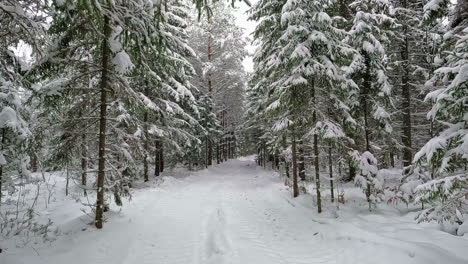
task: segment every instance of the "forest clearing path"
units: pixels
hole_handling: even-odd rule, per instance
[[[468,255],[457,249],[468,246],[468,240],[461,240],[441,231],[422,228],[407,217],[366,213],[364,204],[359,212],[340,211],[340,217],[335,219],[329,213],[318,217],[313,206],[313,198],[307,194],[295,199],[291,198],[290,191],[277,174],[260,168],[248,157],[222,163],[184,178],[164,177],[155,188],[134,189],[132,202],[126,204],[121,211],[112,211],[107,222],[102,230],[96,230],[83,222],[83,217],[58,225],[72,230],[51,244],[34,245],[34,251],[29,247],[9,251],[8,255],[0,256],[0,264],[84,264],[298,264],[331,263],[343,264],[356,263],[435,263],[467,263]],[[5,263],[2,257],[7,257]]]

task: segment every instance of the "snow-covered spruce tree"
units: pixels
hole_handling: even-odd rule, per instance
[[[443,65],[436,70],[433,76],[426,85],[438,88],[427,95],[426,99],[433,102],[433,106],[427,117],[443,125],[443,129],[436,135],[415,155],[414,162],[421,164],[425,161],[435,169],[435,179],[416,187],[417,196],[415,201],[422,202],[428,206],[418,217],[418,221],[447,221],[460,223],[466,221],[468,213],[467,201],[468,191],[468,177],[466,173],[468,147],[467,121],[468,103],[466,99],[468,87],[468,3],[460,0],[450,15],[449,31],[444,35],[444,42],[453,46],[451,51],[446,53]],[[425,7],[428,16],[435,15],[448,16],[445,5],[434,5],[432,0]]]
[[[220,137],[214,137],[207,135],[209,139],[206,143],[208,147],[208,164],[216,153],[216,161],[226,160],[232,154],[236,129],[240,123],[240,118],[243,112],[243,97],[246,75],[242,66],[242,62],[246,55],[245,47],[247,42],[244,39],[242,30],[235,23],[235,18],[232,13],[232,9],[223,2],[218,2],[211,7],[212,14],[207,18],[203,17],[190,28],[190,42],[197,55],[197,59],[193,59],[193,63],[198,73],[195,79],[195,84],[200,91],[211,98],[214,104],[212,110],[216,115],[220,122],[222,131]]]
[[[27,177],[29,172],[27,168],[29,165],[29,159],[25,150],[25,143],[30,134],[25,116],[26,112],[24,101],[26,92],[23,74],[27,71],[26,64],[22,63],[22,59],[15,54],[14,49],[23,43],[29,43],[37,52],[37,46],[34,40],[36,34],[40,34],[43,30],[40,21],[30,18],[26,12],[31,12],[36,13],[39,7],[27,1],[23,3],[16,3],[16,1],[0,1],[0,19],[2,22],[0,45],[0,140],[1,144],[0,153],[0,207],[2,202],[2,194],[3,190],[13,188],[16,179]],[[29,3],[33,6],[28,7]]]
[[[403,167],[409,167],[413,158],[414,150],[420,148],[428,139],[428,132],[431,124],[426,120],[425,115],[429,108],[429,104],[422,102],[426,93],[424,86],[425,81],[430,77],[431,71],[433,36],[430,27],[423,23],[423,10],[424,0],[396,0],[391,2],[395,6],[391,14],[397,21],[400,26],[395,29],[392,38],[392,45],[388,46],[389,62],[389,75],[394,88],[395,97],[398,98],[398,111],[395,119],[399,121],[394,123],[394,132],[400,134],[401,139],[394,143],[402,153],[402,163]],[[390,162],[394,164],[394,157],[390,156]],[[409,168],[405,168],[405,173],[409,172]],[[398,152],[395,148],[393,152]]]
[[[330,17],[324,10],[331,7],[332,2],[328,1],[276,1],[274,6],[270,1],[260,1],[253,13],[252,17],[260,22],[255,33],[255,37],[261,44],[256,57],[256,73],[260,78],[257,85],[261,89],[265,89],[263,102],[265,106],[265,112],[273,122],[273,130],[277,133],[281,132],[291,139],[293,175],[293,184],[294,196],[298,196],[297,183],[297,162],[296,143],[306,135],[298,135],[299,127],[307,127],[313,140],[315,176],[317,189],[318,212],[321,212],[320,178],[319,169],[319,137],[327,133],[328,129],[332,127],[341,129],[334,119],[351,118],[342,99],[343,91],[351,87],[355,87],[353,82],[344,78],[338,63],[353,53],[352,49],[341,42],[345,32],[335,26],[335,18]],[[334,116],[328,116],[324,102],[333,108]]]
[[[353,23],[346,41],[358,51],[354,56],[352,63],[347,69],[348,73],[357,83],[359,90],[356,100],[360,103],[354,107],[354,114],[357,118],[364,135],[364,148],[357,150],[353,154],[360,170],[360,174],[355,178],[355,182],[364,189],[370,208],[378,199],[377,194],[383,189],[383,179],[378,178],[378,168],[377,159],[374,154],[378,148],[378,140],[382,138],[382,134],[389,136],[392,131],[391,120],[391,114],[389,110],[392,106],[392,89],[387,74],[386,63],[388,59],[385,47],[389,40],[390,29],[395,26],[395,21],[389,14],[391,7],[389,1],[371,0],[358,0],[349,5],[355,10]]]
[[[164,3],[154,4],[151,1],[134,1],[96,1],[92,2],[84,1],[75,2],[69,1],[56,3],[55,21],[65,20],[64,25],[58,25],[56,31],[58,41],[53,52],[60,52],[72,58],[80,56],[80,49],[85,45],[92,53],[91,61],[78,76],[87,76],[97,79],[97,84],[92,88],[94,96],[98,93],[100,100],[87,108],[96,113],[99,108],[98,168],[97,183],[96,227],[101,228],[103,216],[105,191],[112,191],[117,203],[121,203],[120,195],[125,193],[129,181],[128,174],[130,168],[135,167],[137,158],[145,155],[144,148],[139,131],[147,132],[140,128],[141,121],[134,114],[136,110],[148,108],[158,112],[158,104],[165,106],[163,110],[175,116],[184,116],[184,110],[171,100],[151,100],[134,86],[136,78],[127,78],[134,69],[146,73],[145,77],[151,81],[151,77],[163,89],[167,89],[167,83],[171,83],[169,94],[175,90],[184,93],[177,85],[184,82],[174,78],[175,74],[170,69],[185,69],[179,65],[168,65],[165,72],[150,63],[151,59],[169,58],[169,62],[182,56],[167,48],[175,44],[180,45],[177,34],[170,31],[175,29],[165,21],[157,21],[164,15],[171,18],[164,10]],[[72,87],[77,78],[66,78],[61,86],[62,90]],[[81,58],[67,63],[76,63],[77,68],[86,64]],[[47,62],[53,64],[60,62],[52,59]],[[163,29],[160,25],[169,25]],[[171,94],[171,99],[178,96]],[[126,19],[130,13],[132,18]]]
[[[263,161],[261,153],[263,144],[262,139],[264,134],[272,131],[274,120],[266,111],[269,102],[268,93],[272,87],[271,84],[275,81],[276,75],[272,67],[268,67],[269,61],[273,62],[280,47],[278,41],[282,34],[281,17],[281,10],[285,1],[281,0],[271,1],[265,1],[261,0],[252,8],[250,19],[259,21],[254,33],[254,40],[259,46],[254,56],[254,72],[250,79],[249,88],[247,94],[247,109],[246,113],[247,121],[244,126],[251,142],[252,146],[255,146],[255,150],[259,155],[259,164]],[[289,162],[287,158],[283,157],[286,164]],[[277,148],[276,152],[283,152]],[[283,136],[279,135],[276,138]]]
[[[32,153],[31,120],[31,115],[33,111],[27,103],[31,98],[31,88],[33,84],[30,78],[30,72],[31,63],[42,56],[42,47],[47,38],[45,34],[47,7],[43,1],[23,1],[1,0],[0,5],[0,19],[1,23],[0,36],[0,156],[0,237],[33,234],[38,237],[47,238],[50,223],[36,222],[35,204],[26,204],[22,202],[30,195],[40,195],[39,181],[30,175],[30,157]],[[38,187],[33,191],[22,191],[30,187]]]
[[[188,7],[181,1],[168,1],[168,5],[160,5],[155,22],[158,26],[157,41],[157,50],[150,48],[140,57],[138,51],[135,55],[137,66],[134,79],[139,81],[135,84],[147,104],[142,108],[136,110],[139,116],[137,128],[143,143],[143,174],[146,181],[149,177],[149,168],[150,160],[154,155],[155,171],[156,177],[163,169],[164,159],[172,164],[180,162],[187,162],[182,159],[187,158],[189,148],[195,153],[199,152],[196,146],[200,145],[200,141],[196,136],[197,131],[201,128],[198,120],[199,114],[196,95],[197,91],[191,82],[191,77],[196,73],[187,58],[196,56],[194,52],[187,44],[188,37],[186,33],[188,17]],[[137,44],[133,50],[148,49]],[[172,151],[163,151],[168,148]],[[165,159],[165,155],[171,159]]]

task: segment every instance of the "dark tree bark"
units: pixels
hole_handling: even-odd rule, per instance
[[[98,166],[97,189],[96,215],[95,226],[100,230],[103,226],[104,195],[105,169],[105,154],[106,142],[107,100],[108,78],[110,50],[108,40],[111,34],[111,30],[109,18],[105,15],[104,20],[104,33],[102,43],[102,62],[100,90],[101,95],[100,102],[100,118],[99,141],[99,159]]]
[[[143,118],[144,126],[144,152],[145,150],[143,163],[144,167],[144,181],[147,182],[149,181],[149,141],[148,124],[148,120],[149,112],[145,110]],[[146,83],[145,92],[145,96],[149,96],[149,86],[147,82]]]
[[[356,175],[356,167],[355,167],[351,158],[349,158],[348,161],[348,181],[353,181]]]
[[[332,153],[332,145],[330,141],[328,149],[328,159],[330,183],[331,201],[333,203],[335,198],[334,195],[334,185],[333,170]]]
[[[4,150],[4,146],[6,141],[6,128],[2,128],[1,131],[1,137],[2,135],[1,142],[1,148],[2,152]],[[3,185],[3,166],[0,166],[0,206],[1,204],[2,196],[2,192],[1,192]]]
[[[404,68],[402,78],[402,104],[401,102],[402,110],[402,123],[403,125],[402,142],[404,146],[403,153],[403,164],[405,167],[411,165],[412,160],[413,156],[412,151],[412,132],[411,99],[411,91],[410,76],[411,72],[409,64],[409,50],[408,27],[407,23],[403,23],[403,31],[404,37],[401,49],[401,58],[403,62],[403,66]],[[407,8],[407,0],[402,1],[404,8]]]
[[[370,136],[368,116],[369,116],[368,98],[371,87],[370,60],[369,55],[364,50],[363,53],[365,59],[365,63],[366,69],[363,76],[363,87],[361,95],[361,100],[363,108],[364,121],[365,139],[365,143],[366,151],[371,152],[370,143]],[[367,183],[366,193],[366,197],[369,204],[369,209],[371,209],[371,202],[370,198],[371,194],[371,185]],[[368,174],[366,177],[370,177]]]
[[[212,142],[210,138],[206,137],[207,143],[207,167],[212,165],[213,155],[213,150]],[[211,36],[209,36],[208,41],[208,61],[211,62],[212,60],[212,43]],[[213,93],[212,88],[212,84],[211,73],[208,73],[208,89],[209,95],[211,99],[213,98],[212,93]]]
[[[320,172],[319,163],[319,159],[318,140],[318,135],[314,133],[314,144],[313,142],[314,148],[314,157],[315,177],[316,185],[317,205],[317,209],[318,213],[322,213],[321,191]]]
[[[306,180],[305,175],[305,159],[304,150],[304,146],[302,141],[300,141],[298,148],[299,159],[298,166],[299,174],[299,178],[302,180],[300,181],[304,181]]]
[[[319,162],[318,135],[315,133],[313,137],[314,159],[315,177],[316,187],[317,205],[317,209],[318,213],[322,213],[321,189],[320,174]],[[312,84],[312,96],[314,105],[316,105],[315,87],[315,83],[313,81]],[[316,124],[317,122],[317,114],[315,109],[313,112],[313,123]]]
[[[395,166],[395,159],[393,151],[392,150],[389,154],[390,161],[390,165],[393,169]]]
[[[161,174],[163,172],[165,168],[164,155],[164,147],[163,142],[160,142],[160,143],[159,160],[160,164],[159,166]]]
[[[81,183],[84,189],[83,188],[83,193],[85,197],[87,194],[86,185],[87,187],[87,180],[88,160],[87,142],[87,138],[86,135],[84,132],[81,137]]]
[[[159,155],[160,149],[160,143],[161,142],[157,141],[155,143],[155,153],[154,155],[155,159],[154,164],[155,162],[155,170],[154,172],[156,177],[159,176],[161,171],[160,166],[160,153]]]
[[[33,172],[37,172],[38,168],[37,154],[33,153],[31,155],[31,171]]]
[[[293,183],[293,197],[295,197],[299,196],[298,177],[298,171],[297,156],[296,137],[295,132],[293,127],[292,132],[292,163]]]
[[[216,145],[216,158],[217,164],[220,164],[220,146],[219,141]]]

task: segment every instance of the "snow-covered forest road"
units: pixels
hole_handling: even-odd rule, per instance
[[[104,229],[96,230],[85,222],[82,217],[63,222],[60,227],[69,231],[50,244],[41,244],[9,249],[0,256],[0,264],[34,263],[39,264],[197,264],[255,264],[370,263],[468,263],[467,239],[450,235],[429,226],[416,225],[412,218],[383,212],[377,213],[367,213],[365,204],[359,209],[342,209],[336,219],[329,215],[318,216],[313,207],[312,197],[307,194],[293,200],[279,176],[256,166],[252,160],[240,159],[224,163],[183,178],[166,177],[157,187],[137,189],[133,194],[132,202],[126,203],[122,210],[111,213]]]

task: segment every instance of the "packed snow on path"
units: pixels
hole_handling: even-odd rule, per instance
[[[79,211],[80,204],[67,199],[59,200],[50,215],[61,231],[57,239],[50,243],[31,243],[23,247],[8,247],[0,256],[0,264],[87,264],[256,264],[369,263],[373,264],[400,263],[443,263],[447,264],[468,263],[468,238],[455,236],[439,230],[435,224],[418,225],[414,222],[412,213],[400,213],[396,210],[382,209],[369,213],[365,204],[357,204],[350,201],[335,213],[316,214],[312,196],[306,195],[293,199],[289,190],[277,174],[257,167],[253,160],[244,158],[227,162],[186,177],[164,177],[162,181],[133,191],[133,199],[120,210],[114,208],[109,214],[103,230],[97,230],[88,224],[90,220]]]

